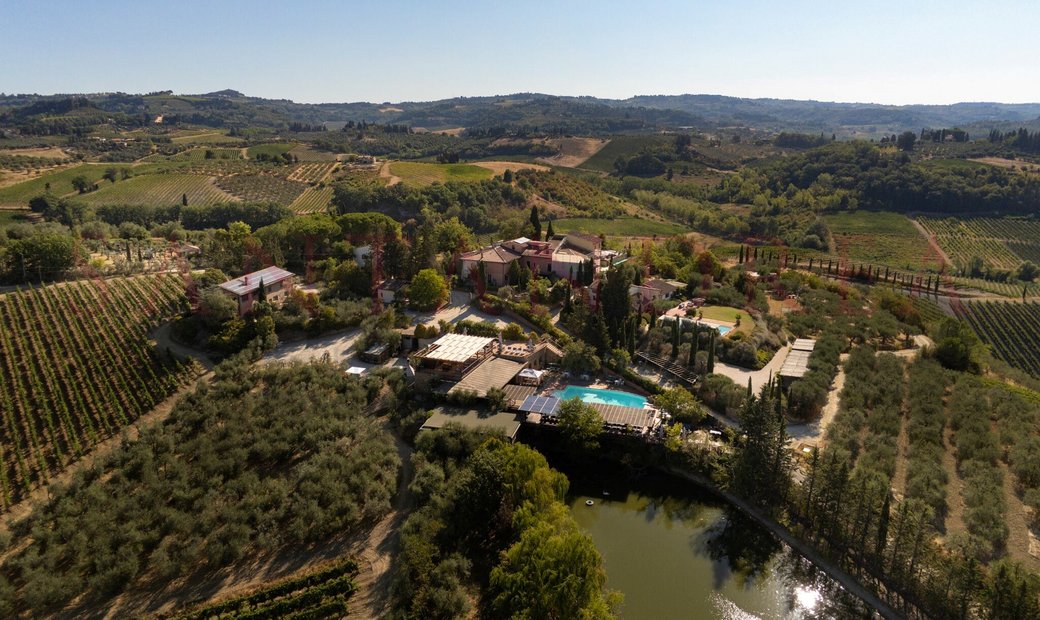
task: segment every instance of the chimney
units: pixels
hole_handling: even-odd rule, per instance
[[[243,278],[243,283],[247,285],[248,285],[248,275],[245,275]]]

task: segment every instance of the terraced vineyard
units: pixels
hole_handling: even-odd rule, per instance
[[[146,332],[162,318],[182,311],[186,301],[179,276],[171,274],[99,281],[83,281],[26,289],[0,297],[0,493],[4,509],[95,445],[154,407],[194,374],[194,368],[155,352],[148,342]]]
[[[305,184],[288,180],[280,176],[269,174],[240,174],[216,179],[216,185],[225,191],[238,197],[247,202],[272,202],[287,206],[293,203],[308,188]]]
[[[310,187],[289,206],[295,213],[302,214],[325,212],[330,203],[334,192],[333,187]]]
[[[92,205],[109,204],[143,204],[166,205],[180,204],[183,196],[187,195],[188,205],[207,205],[235,201],[235,197],[223,191],[214,184],[211,177],[191,174],[173,173],[171,174],[153,174],[138,176],[112,184],[105,182],[97,191],[77,196],[77,201]]]
[[[973,289],[984,292],[1011,298],[1021,298],[1023,291],[1024,285],[1018,282],[1012,283],[987,280],[980,278],[954,277],[952,280],[956,289]],[[1038,288],[1036,284],[1029,284],[1027,288],[1027,295],[1031,296],[1037,294]]]
[[[192,161],[227,160],[237,160],[242,159],[242,154],[240,149],[236,148],[198,148],[187,151],[176,156],[177,159],[185,159]]]
[[[921,217],[919,221],[936,239],[939,244],[960,269],[969,264],[973,256],[981,257],[989,266],[999,269],[1015,269],[1024,260],[1040,260],[1040,222],[1013,218],[940,219]]]
[[[287,180],[308,183],[319,182],[325,180],[328,175],[334,170],[337,165],[335,162],[311,162],[299,164],[287,177]]]
[[[962,303],[965,316],[961,317],[967,321],[983,341],[991,345],[996,355],[1008,363],[1036,376],[1040,376],[1040,349],[1036,345],[1040,340],[1040,304],[1033,302],[1024,303],[1006,302],[979,302]]]
[[[358,570],[357,562],[348,559],[338,561],[327,567],[303,576],[293,577],[248,595],[209,605],[178,616],[178,620],[241,619],[250,618],[280,618],[284,617],[317,619],[345,617],[348,609],[347,602],[357,588],[353,580]]]
[[[825,216],[825,220],[831,231],[836,245],[834,251],[853,262],[887,266],[914,271],[923,270],[940,271],[944,264],[942,258],[904,215],[888,212],[858,211]]]

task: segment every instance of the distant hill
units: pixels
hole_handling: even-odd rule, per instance
[[[145,95],[106,93],[71,95],[0,95],[0,124],[34,126],[29,121],[56,116],[69,116],[79,110],[119,115],[142,122],[162,114],[167,121],[229,128],[255,126],[283,129],[296,122],[316,126],[326,122],[360,121],[438,130],[461,127],[492,133],[500,131],[558,134],[608,134],[645,132],[690,127],[703,130],[738,127],[770,132],[789,131],[835,133],[842,135],[883,135],[909,129],[960,127],[981,135],[992,128],[1005,128],[1016,124],[1033,125],[1040,119],[1040,104],[962,103],[947,105],[917,105],[901,106],[774,99],[751,99],[712,95],[647,95],[620,100],[589,97],[566,97],[529,93],[482,97],[462,97],[429,102],[301,104],[290,100],[250,97],[232,88],[204,94],[177,95],[165,90]]]

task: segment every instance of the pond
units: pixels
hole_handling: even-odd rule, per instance
[[[613,482],[603,485],[603,476],[570,476],[571,482],[570,508],[579,526],[591,536],[604,557],[609,587],[625,594],[621,616],[629,620],[682,618],[734,620],[769,619],[865,618],[874,615],[868,606],[758,525],[710,494],[694,491],[687,482],[669,478],[646,478],[634,484]]]

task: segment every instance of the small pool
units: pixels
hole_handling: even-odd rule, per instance
[[[718,331],[720,335],[725,335],[729,332],[730,332],[732,328],[728,326],[723,326],[719,325],[721,326],[716,326],[716,330]]]
[[[646,404],[646,398],[635,394],[621,391],[596,389],[572,385],[568,385],[565,389],[554,392],[555,396],[563,400],[578,398],[587,403],[602,404],[642,409]]]

